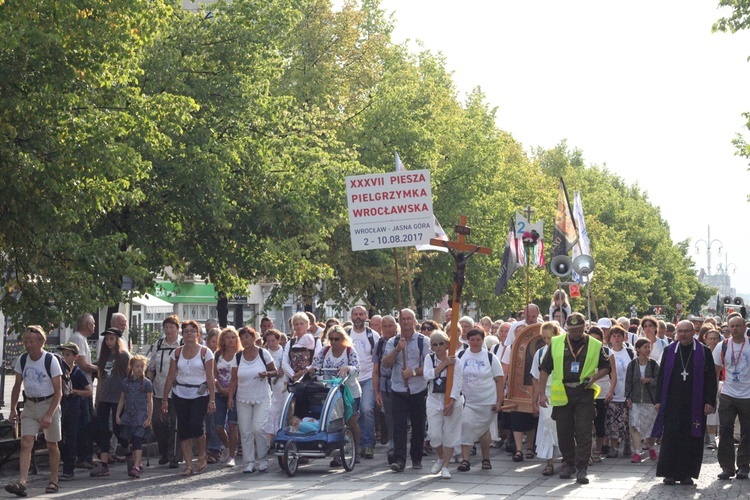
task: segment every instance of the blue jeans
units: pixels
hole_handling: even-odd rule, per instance
[[[360,403],[359,425],[361,434],[360,437],[360,447],[375,447],[375,422],[374,407],[375,409],[374,393],[371,379],[364,381],[360,381],[362,393]]]

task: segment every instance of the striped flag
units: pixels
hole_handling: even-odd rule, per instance
[[[576,244],[578,237],[575,222],[571,213],[572,212],[566,190],[564,180],[560,178],[558,203],[556,212],[554,234],[552,245],[552,257],[563,255],[567,255],[570,249]]]
[[[521,265],[519,258],[519,248],[521,253],[523,252],[523,246],[521,242],[517,237],[513,219],[511,218],[508,237],[502,258],[502,262],[495,290],[496,295],[500,295],[506,287],[513,274]]]
[[[574,245],[572,252],[572,257],[575,261],[575,258],[581,255],[591,255],[590,242],[585,224],[580,191],[575,193],[574,200],[573,214],[579,235],[578,244]],[[589,282],[593,276],[593,272],[586,276],[579,275],[573,271],[572,276],[573,280],[584,284]]]

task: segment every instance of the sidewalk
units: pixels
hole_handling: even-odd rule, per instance
[[[492,449],[493,470],[481,470],[480,459],[473,457],[471,471],[464,473],[455,472],[456,465],[452,464],[452,480],[444,480],[428,473],[436,455],[432,454],[424,459],[424,470],[414,470],[409,467],[402,473],[392,473],[387,466],[384,447],[378,445],[374,460],[362,460],[351,473],[345,473],[342,468],[329,469],[327,460],[315,460],[309,465],[301,466],[295,477],[290,478],[279,469],[275,457],[271,457],[269,473],[242,474],[241,458],[233,470],[220,465],[210,465],[205,473],[189,478],[180,478],[178,470],[156,465],[156,459],[152,459],[141,479],[134,480],[127,477],[124,465],[120,464],[111,467],[111,477],[89,478],[88,471],[78,470],[75,481],[61,483],[60,495],[43,495],[48,477],[48,467],[42,464],[40,476],[30,478],[29,495],[45,498],[59,497],[86,498],[130,499],[136,497],[153,498],[306,499],[342,499],[365,498],[395,500],[421,499],[474,498],[494,497],[511,499],[588,498],[612,499],[715,498],[727,499],[750,498],[750,481],[720,481],[715,479],[719,471],[715,451],[706,449],[701,477],[694,486],[665,486],[655,475],[656,462],[648,460],[640,464],[631,464],[629,458],[607,459],[589,468],[590,484],[585,486],[553,476],[549,478],[540,475],[545,463],[538,458],[515,464],[504,451]],[[6,483],[16,478],[17,461],[11,461],[0,473],[0,480]],[[9,494],[0,492],[1,498],[14,498]]]

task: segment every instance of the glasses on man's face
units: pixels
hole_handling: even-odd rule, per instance
[[[333,343],[335,342],[339,342],[343,340],[343,338],[339,337],[329,337],[329,341]]]
[[[424,325],[422,326],[421,327],[421,331],[433,331],[435,330],[434,326],[430,325]]]
[[[443,346],[447,343],[444,341],[439,342],[431,343],[431,345],[433,348],[436,347]]]

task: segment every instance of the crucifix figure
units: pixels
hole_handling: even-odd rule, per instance
[[[680,374],[682,377],[684,382],[685,381],[686,381],[688,374],[688,373],[684,367],[683,370]]]
[[[490,254],[492,250],[486,247],[482,247],[466,243],[466,236],[470,236],[471,228],[466,225],[468,218],[464,215],[459,215],[459,223],[453,228],[458,237],[456,242],[442,240],[434,238],[430,240],[430,245],[443,246],[447,248],[456,261],[456,269],[454,273],[454,281],[452,303],[453,308],[458,308],[451,318],[451,323],[448,332],[450,338],[449,347],[449,356],[454,356],[458,341],[457,324],[460,313],[460,297],[465,279],[465,269],[470,257],[477,253],[482,254]],[[452,387],[454,365],[448,365],[445,395],[445,402],[448,404]]]

